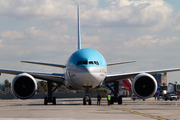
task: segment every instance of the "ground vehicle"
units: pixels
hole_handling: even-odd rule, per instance
[[[157,96],[157,100],[164,99],[164,94],[158,94]]]
[[[131,99],[135,101],[136,99],[140,99],[138,97],[133,94],[132,93]]]
[[[132,94],[131,98],[134,102],[136,99],[140,99],[140,98],[133,94]],[[145,101],[145,99],[142,100]]]
[[[177,100],[175,101],[179,100],[179,96],[177,96],[174,94],[166,94],[164,97],[165,100],[167,101],[168,100],[172,100],[170,101],[175,100]]]
[[[161,84],[160,89],[157,96],[157,100],[164,99],[164,95],[167,94],[168,86],[166,85],[162,85]]]

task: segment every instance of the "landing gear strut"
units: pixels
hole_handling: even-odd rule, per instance
[[[111,97],[110,104],[114,104],[114,102],[118,102],[118,104],[122,104],[122,96],[118,96],[119,90],[119,82],[113,82],[115,83],[111,86],[114,87],[114,91],[109,85],[106,85],[112,92],[114,95],[114,97]]]
[[[44,105],[47,105],[49,103],[53,103],[53,105],[56,105],[56,97],[52,97],[53,92],[60,86],[60,84],[57,86],[56,87],[53,91],[52,88],[53,86],[51,81],[47,81],[48,87],[48,97],[45,97],[44,100]]]
[[[83,105],[87,105],[86,104],[87,101],[89,105],[93,104],[91,102],[91,100],[89,92],[89,87],[84,88],[86,89],[85,92],[86,97],[83,98]]]

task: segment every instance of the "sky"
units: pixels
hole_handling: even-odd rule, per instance
[[[108,67],[108,72],[112,73],[149,70],[180,67],[180,13],[179,0],[87,0],[89,1],[81,0],[13,0],[0,0],[0,69],[15,69],[29,71],[36,71],[52,73],[64,73],[63,69],[22,63],[20,61],[25,60],[61,64],[65,65],[71,54],[77,50],[77,5],[80,5],[80,11],[82,43],[82,48],[92,48],[100,52],[105,58],[107,63],[136,60],[136,62],[132,63]],[[168,82],[180,81],[180,72],[167,73]],[[7,79],[10,81],[16,76],[1,74],[0,83]]]

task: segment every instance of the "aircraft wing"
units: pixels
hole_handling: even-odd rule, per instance
[[[108,84],[112,82],[118,81],[129,78],[133,78],[137,75],[141,73],[145,73],[154,74],[163,73],[176,71],[180,71],[180,68],[169,68],[171,69],[167,69],[153,70],[142,71],[136,72],[131,72],[117,73],[112,74],[111,72],[111,74],[107,74],[105,80],[104,79],[104,84]]]
[[[123,61],[125,62],[120,62],[112,63],[108,63],[107,66],[118,65],[119,64],[123,64],[135,62],[137,61]]]
[[[34,78],[43,80],[50,81],[58,83],[63,84],[64,80],[65,80],[64,75],[65,74],[55,73],[46,73],[34,72],[20,71],[16,70],[12,70],[0,69],[0,73],[2,73],[16,75],[23,73],[26,73],[32,75]]]
[[[37,62],[27,61],[22,61],[20,62],[33,64],[44,65],[54,67],[65,68],[67,66],[63,65],[56,64],[48,63]]]

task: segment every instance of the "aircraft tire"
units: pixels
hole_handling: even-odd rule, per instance
[[[44,105],[47,105],[47,97],[44,97]]]
[[[53,105],[56,105],[56,97],[53,97]]]
[[[83,98],[83,105],[86,105],[86,98]]]
[[[91,99],[90,97],[88,103],[89,101],[89,105],[91,105]]]
[[[110,104],[114,104],[114,97],[111,97],[110,102]]]
[[[122,104],[122,97],[120,95],[118,98],[118,104]]]
[[[110,104],[114,104],[114,100],[112,98],[110,101]]]

